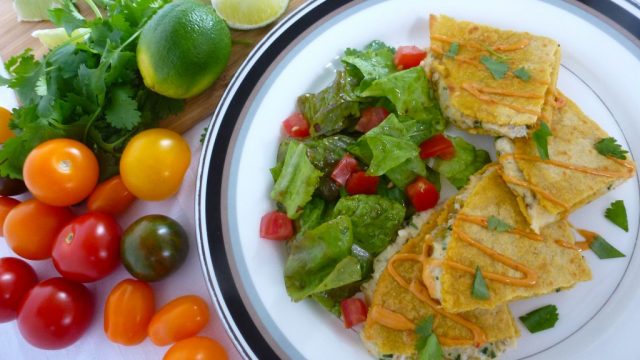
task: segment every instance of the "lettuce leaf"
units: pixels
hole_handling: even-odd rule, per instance
[[[440,112],[438,104],[433,95],[430,83],[422,67],[415,67],[388,75],[373,82],[360,96],[367,97],[386,97],[394,104],[399,115],[405,115],[415,119],[423,119],[432,122],[440,122],[444,125],[444,120]]]
[[[354,91],[359,84],[359,80],[347,74],[347,71],[338,71],[334,83],[316,94],[304,94],[298,98],[298,107],[303,115],[310,123],[310,132],[313,137],[332,135],[354,124],[355,120],[360,116],[359,98]]]
[[[401,226],[404,219],[405,211],[404,207],[397,202],[378,195],[357,195],[340,198],[333,211],[333,215],[338,217],[343,216],[348,216],[351,220],[353,227],[353,233],[354,243],[366,251],[373,256],[377,255],[388,246],[389,243],[395,239],[397,232]]]
[[[477,149],[471,144],[467,142],[462,138],[458,137],[450,137],[456,151],[455,157],[449,160],[436,159],[433,168],[450,181],[450,183],[459,189],[463,187],[468,183],[469,177],[486,165],[491,162],[490,156],[485,150]]]
[[[426,176],[425,166],[419,156],[419,149],[416,144],[411,141],[403,124],[392,114],[380,124],[358,139],[356,143],[347,148],[353,154],[369,165],[368,174],[377,176],[386,175],[396,185],[403,188],[411,182],[417,175]]]
[[[395,49],[378,40],[375,40],[366,46],[363,50],[347,49],[341,60],[345,65],[347,72],[353,76],[362,79],[359,88],[360,90],[364,90],[374,81],[397,71],[394,62]]]
[[[304,141],[304,143],[307,148],[307,154],[309,159],[314,166],[325,174],[331,172],[336,165],[342,158],[345,154],[349,145],[353,144],[355,140],[348,136],[344,135],[335,135],[329,137]]]
[[[287,214],[290,218],[296,218],[299,214],[299,210],[311,199],[312,195],[317,187],[322,173],[315,168],[309,160],[307,153],[307,149],[305,145],[296,141],[291,141],[288,146],[284,162],[280,171],[276,182],[271,193],[271,198],[280,203],[285,207]]]
[[[361,272],[358,260],[350,255],[353,239],[352,225],[348,216],[339,216],[334,219],[324,223],[311,230],[307,231],[292,241],[290,249],[290,254],[286,262],[284,274],[287,292],[294,301],[299,301],[312,294],[343,286],[361,279]]]

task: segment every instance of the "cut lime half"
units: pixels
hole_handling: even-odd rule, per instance
[[[246,30],[253,29],[265,26],[271,23],[280,17],[286,10],[288,6],[289,0],[212,0],[212,4],[218,13],[227,23],[230,28],[242,30]]]

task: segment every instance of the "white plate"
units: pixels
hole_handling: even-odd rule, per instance
[[[640,50],[637,39],[590,8],[575,2],[531,0],[510,1],[418,0],[376,0],[360,1],[332,0],[308,2],[271,32],[249,57],[234,78],[213,118],[201,160],[197,196],[199,250],[208,284],[215,302],[238,349],[246,358],[370,359],[355,332],[345,330],[340,322],[311,301],[293,303],[286,294],[282,274],[286,254],[283,244],[259,239],[260,217],[274,207],[268,195],[273,183],[268,169],[274,165],[282,120],[294,111],[297,95],[320,90],[331,81],[340,56],[347,47],[361,48],[376,38],[394,46],[410,44],[428,47],[428,17],[430,13],[439,13],[507,29],[526,31],[554,38],[561,44],[563,55],[558,87],[633,154],[640,154],[640,106]],[[640,255],[636,254],[639,212],[639,182],[634,178],[573,214],[570,219],[578,226],[596,231],[628,256],[622,259],[600,260],[591,252],[584,253],[594,273],[592,281],[579,284],[574,289],[511,304],[516,317],[549,302],[558,306],[561,319],[553,329],[531,335],[524,327],[517,348],[506,353],[504,359],[565,359],[640,358],[640,346],[635,329],[640,321],[640,294],[637,284],[640,279]],[[604,209],[615,199],[625,199],[630,225],[627,234],[603,218]],[[640,21],[608,1],[591,1],[600,11],[613,15],[619,23],[638,33]],[[494,154],[490,137],[466,136]]]

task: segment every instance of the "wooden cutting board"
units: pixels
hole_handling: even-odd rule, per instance
[[[232,39],[237,42],[233,47],[228,66],[225,71],[215,83],[206,91],[197,97],[187,100],[185,110],[180,114],[171,118],[164,120],[161,125],[179,132],[184,132],[199,122],[212,114],[230,81],[234,74],[253,48],[268,32],[274,25],[255,30],[245,31],[232,30]],[[47,51],[31,34],[35,30],[55,27],[49,22],[18,22],[11,0],[0,0],[0,55],[4,61],[28,48],[32,48],[38,57]],[[290,0],[287,14],[307,0]],[[91,14],[80,0],[80,9],[83,14]]]

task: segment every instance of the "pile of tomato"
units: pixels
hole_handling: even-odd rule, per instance
[[[148,283],[166,278],[185,262],[188,251],[188,235],[179,223],[165,215],[146,215],[123,230],[116,219],[137,199],[162,201],[178,192],[191,159],[189,146],[179,134],[166,129],[151,129],[140,133],[130,140],[120,160],[120,174],[98,184],[100,169],[95,155],[86,145],[71,139],[56,139],[43,142],[28,154],[23,167],[23,181],[0,177],[0,233],[14,253],[27,260],[52,260],[54,267],[61,276],[39,281],[36,273],[26,261],[15,257],[0,258],[0,323],[16,320],[20,332],[27,342],[41,349],[61,349],[69,346],[81,338],[92,322],[96,304],[95,296],[84,284],[100,280],[110,275],[122,264],[135,279],[124,279],[113,288],[106,299],[104,311],[104,332],[110,341],[124,345],[136,345],[148,338],[155,344],[161,346],[173,344],[164,359],[225,359],[225,349],[214,340],[196,335],[208,324],[209,310],[205,301],[194,295],[181,296],[156,310],[153,288]],[[32,196],[22,195],[28,191]]]

